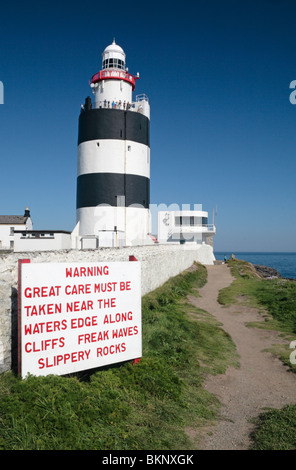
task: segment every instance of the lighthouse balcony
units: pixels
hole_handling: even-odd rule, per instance
[[[144,105],[149,104],[148,96],[144,95],[137,95],[136,97],[136,101],[130,103],[125,101],[117,100],[110,101],[104,100],[97,102],[95,107],[110,108],[115,109],[128,110],[138,112],[146,106]]]
[[[139,77],[140,76],[135,76],[125,71],[121,70],[117,70],[112,68],[113,69],[99,71],[99,72],[92,76],[90,83],[91,87],[93,87],[97,86],[100,81],[105,80],[119,80],[127,82],[132,85],[132,88],[134,92],[135,86],[135,82]]]
[[[82,107],[82,111],[94,108],[100,108],[118,110],[130,111],[140,113],[144,115],[150,119],[150,109],[149,100],[146,94],[136,95],[136,100],[131,102],[119,100],[113,99],[115,100],[109,100],[105,99],[100,101],[96,95],[94,104],[90,101],[83,106]]]

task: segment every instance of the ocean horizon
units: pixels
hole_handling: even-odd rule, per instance
[[[216,260],[224,260],[224,256],[226,256],[228,260],[232,254],[238,259],[249,262],[253,264],[262,265],[270,267],[276,269],[280,273],[282,277],[296,279],[296,252],[261,252],[229,251],[221,252],[223,251],[214,251],[214,253]]]

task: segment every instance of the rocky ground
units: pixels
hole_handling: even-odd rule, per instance
[[[259,265],[253,265],[257,272],[265,278],[267,279],[276,278],[280,278],[282,277],[280,273],[276,270],[273,268],[267,266]]]

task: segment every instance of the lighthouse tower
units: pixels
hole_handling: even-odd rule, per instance
[[[94,95],[94,100],[87,96],[79,117],[77,193],[76,211],[78,232],[81,239],[92,239],[96,241],[96,246],[130,246],[151,243],[150,232],[151,219],[149,207],[150,201],[150,144],[149,140],[150,108],[147,95],[138,95],[134,101],[132,96],[139,74],[135,75],[130,74],[126,66],[126,57],[124,51],[115,41],[104,50],[102,57],[102,69],[91,78],[90,86]]]

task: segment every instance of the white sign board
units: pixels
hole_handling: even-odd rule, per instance
[[[21,263],[21,376],[26,377],[29,373],[36,376],[53,374],[62,375],[138,358],[142,357],[141,310],[141,267],[139,262],[109,262],[105,263]]]

